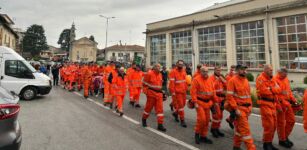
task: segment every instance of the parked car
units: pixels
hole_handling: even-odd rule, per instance
[[[3,150],[19,150],[21,143],[22,139],[21,132],[21,128],[18,121],[18,115],[20,110],[20,106],[18,103],[19,99],[18,95],[13,94],[1,87],[0,88],[0,149]]]
[[[42,73],[37,72],[27,61],[12,49],[8,48],[9,47],[0,46],[0,85],[10,91],[12,91],[19,95],[22,99],[27,100],[31,100],[35,98],[38,94],[43,95],[49,94],[50,91],[52,87],[50,77],[49,77]]]

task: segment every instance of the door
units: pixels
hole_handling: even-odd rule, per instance
[[[18,60],[1,60],[5,62],[3,63],[2,61],[2,73],[1,86],[6,89],[10,91],[13,91],[18,94],[20,93],[21,88],[28,84],[29,80],[29,79],[33,79],[33,74],[23,62],[24,61]]]

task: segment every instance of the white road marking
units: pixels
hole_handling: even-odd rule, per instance
[[[199,148],[195,147],[180,140],[168,135],[157,130],[150,127],[148,127],[144,128],[163,137],[173,142],[178,144],[191,150],[199,150]],[[98,102],[90,98],[85,99],[87,100],[94,103],[99,106],[105,109],[106,109],[110,110],[108,109],[111,109]],[[125,115],[124,114],[123,118],[137,125],[141,124],[137,121]],[[81,94],[77,92],[73,92],[77,95],[78,95],[82,97],[84,95],[81,95]],[[113,111],[111,112],[115,113],[117,112]]]
[[[199,148],[193,146],[186,143],[175,138],[161,132],[150,127],[146,127],[147,130],[148,128],[148,130],[157,134],[176,143],[185,147],[191,150],[199,150]]]

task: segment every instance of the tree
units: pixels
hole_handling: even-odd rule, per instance
[[[69,51],[70,47],[70,34],[71,30],[69,29],[64,29],[60,35],[59,39],[57,43],[59,44],[62,50]]]
[[[23,44],[23,50],[26,52],[30,52],[32,56],[38,56],[41,51],[43,50],[47,50],[48,48],[47,42],[44,29],[43,26],[34,24],[29,27],[26,32],[24,38],[22,42]]]
[[[93,35],[92,34],[89,38],[89,40],[93,41],[94,43],[95,41],[95,39]]]

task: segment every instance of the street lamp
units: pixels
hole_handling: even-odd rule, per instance
[[[101,17],[106,19],[106,39],[105,48],[107,47],[107,43],[108,41],[107,42],[108,32],[108,23],[109,19],[113,19],[116,17],[107,17],[102,15],[98,15]]]

